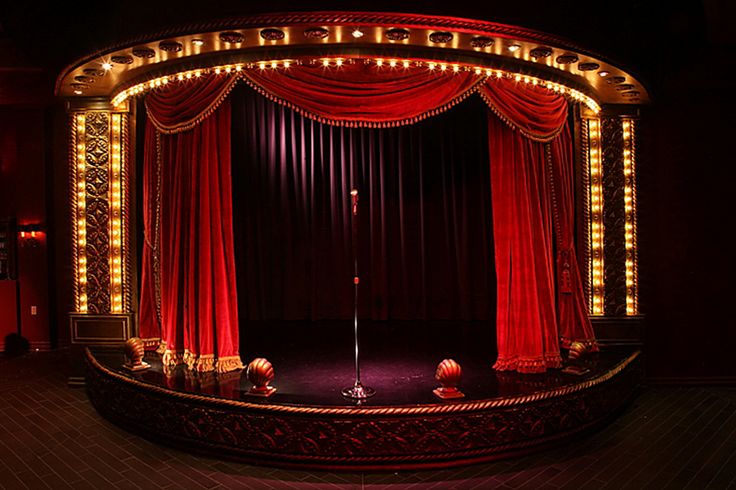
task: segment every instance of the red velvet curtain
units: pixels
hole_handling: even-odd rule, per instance
[[[595,344],[591,324],[586,312],[584,295],[576,261],[573,239],[574,207],[573,182],[573,164],[570,135],[567,126],[567,103],[564,98],[543,88],[506,79],[489,79],[480,89],[481,94],[497,117],[489,116],[489,138],[497,277],[497,337],[499,356],[494,368],[501,370],[517,370],[521,372],[540,372],[560,365],[559,336],[567,348],[571,340],[583,340],[594,350]],[[557,239],[557,282],[555,278],[554,246],[553,238]],[[559,299],[555,305],[555,290]]]
[[[470,94],[483,79],[469,72],[445,73],[438,69],[433,71],[419,67],[404,68],[400,66],[366,64],[360,59],[352,63],[346,63],[341,66],[300,65],[284,70],[249,70],[243,72],[246,81],[267,97],[290,106],[299,112],[322,122],[351,126],[385,127],[412,123],[447,109]]]
[[[485,79],[464,71],[454,74],[423,69],[368,65],[359,61],[341,66],[298,65],[286,70],[245,70],[241,76],[261,93],[314,119],[339,125],[381,127],[409,124],[446,109],[479,88],[482,96],[496,116],[488,117],[494,227],[498,279],[497,324],[499,352],[496,368],[533,372],[560,365],[558,336],[593,342],[572,245],[572,193],[569,135],[560,137],[567,120],[567,103],[563,97],[546,89],[505,79]],[[156,310],[150,306],[160,296],[161,338],[166,343],[168,359],[188,361],[190,366],[205,370],[216,365],[214,359],[236,359],[237,317],[232,249],[232,211],[230,207],[230,134],[229,105],[219,107],[238,77],[207,76],[153,91],[147,98],[148,117],[160,134],[160,146],[158,153],[153,149],[155,132],[146,141],[146,172],[161,172],[145,176],[148,200],[155,193],[162,211],[143,220],[154,234],[160,217],[160,245],[148,239],[144,260],[141,318],[150,324]],[[556,310],[553,250],[553,222],[556,226],[560,256],[559,323]],[[161,283],[158,296],[154,279],[159,264]],[[552,207],[558,192],[560,201]],[[153,204],[146,202],[147,213]]]
[[[235,80],[223,77],[209,77],[203,80],[167,88],[149,94],[146,103],[150,125],[146,132],[144,174],[144,223],[146,235],[141,306],[141,331],[155,331],[158,321],[153,312],[160,311],[160,331],[165,364],[186,363],[190,369],[201,371],[228,371],[242,367],[238,351],[238,322],[232,220],[230,133],[231,129],[230,104],[225,98]]]
[[[554,266],[552,256],[553,238],[551,200],[551,192],[545,170],[545,149],[543,145],[532,141],[510,127],[490,113],[488,118],[495,253],[497,277],[497,315],[496,328],[498,355],[494,368],[500,370],[517,370],[521,372],[541,372],[551,367],[558,367],[561,362],[557,333],[554,294]]]

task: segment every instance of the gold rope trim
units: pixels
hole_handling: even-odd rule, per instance
[[[193,128],[216,111],[232,90],[240,77],[236,74],[221,90],[217,96],[205,109],[192,119],[171,126],[167,126],[157,120],[153,113],[148,106],[148,98],[145,103],[149,118],[159,132],[165,134],[174,134],[186,131]]]
[[[477,91],[484,80],[483,78],[477,79],[471,87],[448,102],[440,106],[433,109],[412,117],[391,121],[380,122],[364,121],[350,121],[322,116],[309,111],[282,98],[272,93],[255,81],[244,71],[241,76],[249,86],[268,99],[293,110],[303,116],[321,123],[335,126],[353,128],[393,128],[413,124],[446,111],[464,100]]]
[[[494,104],[492,100],[481,90],[477,90],[479,94],[491,111],[511,128],[520,132],[521,134],[530,139],[537,142],[546,143],[555,139],[561,132],[564,128],[564,123],[550,135],[546,136],[533,133],[516,124]]]

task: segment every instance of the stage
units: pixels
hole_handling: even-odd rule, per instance
[[[399,323],[368,322],[363,326],[362,381],[378,393],[359,406],[340,395],[341,389],[353,383],[351,322],[305,323],[284,322],[261,324],[250,348],[243,348],[245,365],[256,356],[269,358],[274,367],[277,392],[267,399],[247,394],[250,387],[245,371],[195,374],[182,366],[163,372],[159,354],[146,353],[150,370],[132,373],[123,369],[123,350],[93,349],[87,352],[87,387],[90,399],[101,414],[118,425],[161,443],[210,456],[281,466],[360,470],[376,469],[385,470],[459,465],[521,454],[557,443],[608,420],[634,395],[641,376],[641,353],[629,347],[608,347],[582,361],[564,363],[589,371],[581,375],[553,369],[544,374],[523,374],[493,371],[493,343],[483,345],[488,333],[478,333],[480,324],[467,322]],[[459,387],[466,397],[451,401],[439,400],[431,391],[439,385],[434,376],[437,364],[445,358],[453,358],[462,366],[463,376]]]

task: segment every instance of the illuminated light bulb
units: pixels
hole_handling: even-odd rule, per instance
[[[232,70],[232,67],[228,66],[225,67],[225,72],[229,74]],[[263,63],[259,63],[259,67],[262,69],[265,69],[265,64]]]
[[[243,66],[242,65],[238,65],[235,67],[236,71],[242,71]]]
[[[113,67],[113,65],[112,64],[108,62],[103,62],[102,65],[103,70],[108,71],[112,69]]]
[[[324,67],[328,67],[329,65],[329,61],[328,59],[324,59],[323,61],[323,65]]]
[[[152,88],[155,86],[155,83],[152,79],[149,83],[149,87]]]
[[[436,64],[434,63],[429,63],[428,66],[429,70],[434,70],[436,68]]]
[[[272,69],[276,69],[278,66],[278,62],[274,61],[271,62],[271,67]]]
[[[197,70],[194,74],[195,77],[200,77],[201,75],[201,71]]]
[[[517,74],[514,78],[516,82],[522,81],[521,80],[521,75]]]
[[[526,84],[530,83],[530,78],[527,76],[525,76],[524,79],[524,83],[528,83]]]
[[[474,70],[476,75],[481,75],[482,71],[480,68],[475,68],[475,70]]]
[[[512,44],[507,47],[507,49],[512,53],[517,51],[522,47],[518,44]]]
[[[82,95],[84,93],[80,90],[76,89],[75,91],[74,89],[74,94],[78,95]]]
[[[188,79],[191,79],[192,78],[192,74],[193,73],[190,72],[186,73],[185,77]]]
[[[341,59],[337,59],[336,62],[336,66],[340,67],[341,65],[342,67],[343,61],[342,59]]]
[[[258,65],[260,70],[265,70],[266,66],[266,63],[264,62],[260,62]],[[229,74],[230,70],[230,67],[227,67],[226,70]]]
[[[409,68],[410,66],[410,62],[408,60],[404,60],[403,63],[403,67],[405,68]]]
[[[184,78],[183,73],[182,75],[181,73],[177,75],[177,79],[180,81],[182,81]]]
[[[486,69],[485,74],[488,77],[492,76],[492,71],[490,69]]]
[[[441,71],[446,71],[447,69],[447,65],[443,64],[441,64],[440,67]]]
[[[532,83],[534,86],[538,85],[538,81],[537,79],[533,79],[532,82]]]
[[[289,68],[290,66],[290,62],[285,60],[283,64],[284,68]]]
[[[389,64],[391,68],[396,67],[397,63],[396,60],[390,60]]]
[[[351,33],[354,38],[358,39],[364,36],[364,34],[359,28],[355,28]]]
[[[191,41],[194,46],[200,47],[204,45],[205,44],[204,40],[200,39],[194,39]]]
[[[380,67],[381,66],[383,65],[383,60],[381,59],[377,59],[376,61],[376,65]]]
[[[453,65],[453,72],[457,73],[458,72],[459,72],[460,67],[457,65]]]
[[[609,72],[605,70],[601,70],[603,71],[599,71],[598,74],[601,77],[605,77],[609,75]]]
[[[221,68],[220,67],[216,67],[215,70],[215,74],[220,74],[221,70]]]

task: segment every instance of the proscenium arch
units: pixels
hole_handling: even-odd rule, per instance
[[[79,344],[118,343],[135,333],[135,239],[133,227],[134,201],[131,194],[134,147],[130,99],[160,85],[215,70],[285,69],[288,63],[337,63],[351,59],[364,59],[374,63],[409,63],[477,72],[477,76],[505,76],[523,83],[543,84],[578,103],[576,141],[582,203],[579,236],[592,316],[637,317],[636,172],[636,136],[638,108],[650,100],[644,84],[620,66],[569,41],[524,28],[468,19],[408,14],[378,13],[314,12],[259,15],[184,26],[121,43],[80,58],[64,69],[56,80],[56,94],[67,99],[69,108],[70,200],[75,301],[72,316],[72,341]],[[606,222],[606,206],[620,207],[623,227]],[[621,193],[606,192],[612,186]],[[92,210],[100,216],[88,219]]]

